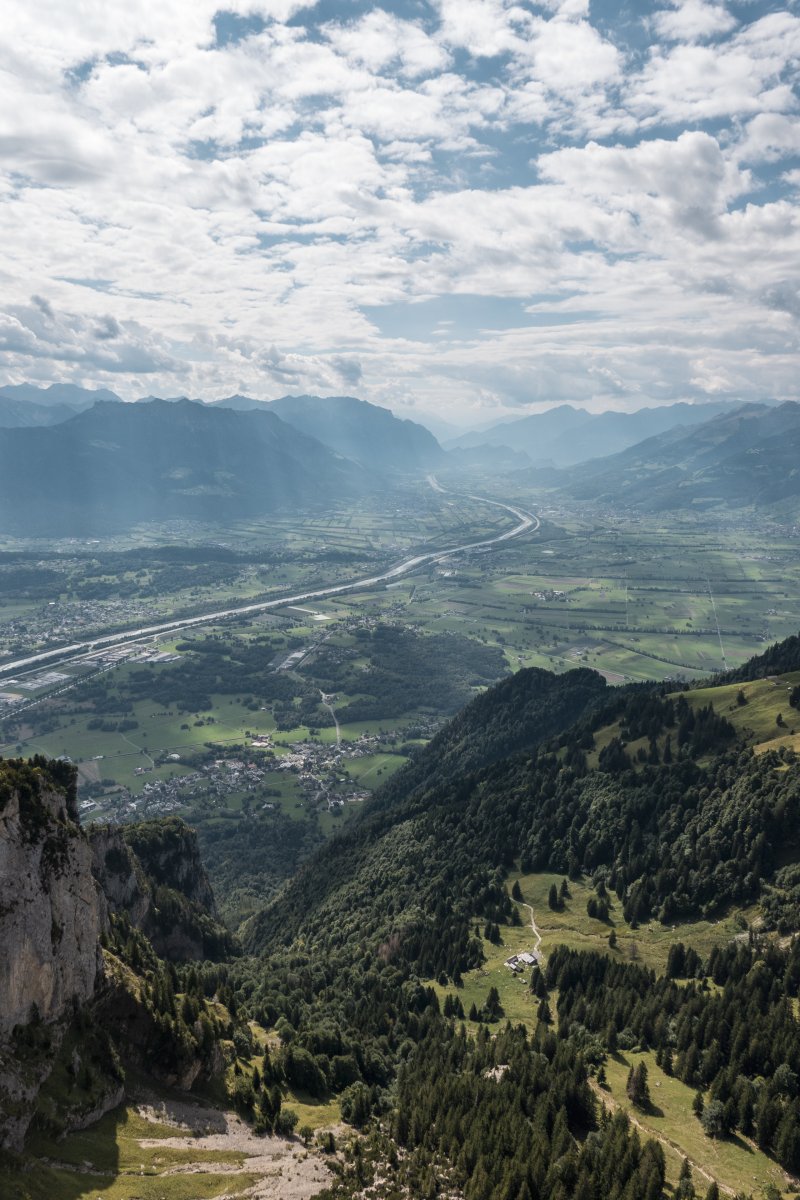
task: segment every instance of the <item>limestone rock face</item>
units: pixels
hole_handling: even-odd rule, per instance
[[[0,777],[0,1043],[8,1041],[15,1026],[29,1022],[34,1004],[44,1023],[55,1022],[77,1002],[82,1004],[92,996],[101,962],[99,944],[104,908],[91,872],[91,851],[71,811],[67,792],[57,787],[45,771],[32,767],[16,778]]]
[[[111,914],[124,914],[132,924],[146,935],[159,955],[175,961],[221,957],[230,948],[230,935],[218,922],[212,889],[202,862],[195,832],[177,817],[127,825],[94,827],[88,832],[92,855],[92,869]]]
[[[151,1003],[146,981],[109,948],[103,953],[101,935],[114,936],[116,914],[143,932],[156,952],[177,960],[225,952],[232,938],[215,918],[211,889],[200,859],[195,833],[175,818],[124,829],[111,826],[83,832],[78,824],[75,769],[69,764],[37,758],[28,761],[0,759],[0,1148],[20,1150],[35,1113],[50,1130],[82,1128],[119,1103],[123,1095],[123,1058],[172,1085],[188,1088],[217,1068],[217,1061],[201,1038],[202,1028],[172,1045]]]
[[[215,918],[217,914],[213,893],[202,861],[195,832],[179,818],[171,817],[157,821],[143,822],[127,827],[127,840],[150,878],[156,886],[166,886],[177,892]]]
[[[151,887],[138,861],[125,841],[121,827],[108,825],[93,828],[89,834],[93,874],[101,889],[111,913],[125,913],[136,928],[144,929],[152,908]]]

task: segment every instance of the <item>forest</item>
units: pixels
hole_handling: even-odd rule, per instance
[[[243,1009],[312,1056],[319,1070],[316,1086],[338,1090],[332,1047],[354,1057],[359,1077],[341,1091],[345,1109],[373,1130],[369,1147],[338,1184],[346,1196],[394,1162],[394,1187],[412,1186],[414,1195],[438,1195],[446,1180],[471,1200],[615,1195],[638,1198],[665,1194],[661,1150],[599,1106],[606,1060],[623,1050],[654,1050],[658,1064],[696,1092],[694,1119],[709,1138],[748,1138],[792,1174],[800,1168],[800,1110],[795,1007],[800,969],[797,945],[781,950],[772,933],[792,928],[796,898],[786,885],[786,861],[796,843],[800,774],[791,754],[752,754],[723,715],[659,688],[603,689],[579,671],[556,677],[533,671],[519,673],[473,701],[422,753],[380,791],[364,813],[318,852],[278,897],[242,930],[248,955],[233,968],[232,986]],[[481,964],[483,936],[502,942],[504,929],[520,919],[505,879],[514,865],[593,882],[592,912],[609,923],[608,955],[555,948],[542,972],[532,974],[539,1020],[534,1034],[503,1024],[502,1005],[492,1000],[469,1016],[479,1024],[477,1042],[466,1032],[458,994],[463,976]],[[676,940],[664,973],[614,957],[614,913],[630,925],[706,917],[764,900],[759,932],[705,956]],[[630,1082],[628,1094],[648,1104],[645,1067]],[[449,989],[444,1008],[423,981],[436,980]],[[699,1195],[688,1170],[675,1195]],[[631,757],[626,747],[639,739],[650,749]],[[619,732],[596,752],[609,727]],[[781,669],[775,656],[763,670]]]
[[[332,1166],[331,1199],[463,1196],[464,1200],[651,1200],[720,1196],[717,1180],[684,1161],[678,1173],[663,1141],[638,1129],[634,1115],[660,1112],[647,1068],[679,1083],[693,1099],[681,1117],[708,1145],[748,1146],[792,1180],[800,1173],[800,1054],[796,1015],[800,988],[800,943],[794,940],[800,891],[797,840],[800,766],[787,748],[756,754],[708,696],[642,684],[610,690],[595,672],[580,669],[560,675],[529,668],[477,696],[327,842],[291,848],[298,870],[226,946],[221,930],[207,943],[206,962],[163,962],[140,932],[117,916],[109,950],[147,978],[151,1026],[147,1047],[177,1038],[166,1059],[209,1053],[215,1043],[234,1046],[236,1058],[228,1078],[230,1100],[258,1132],[292,1132],[291,1094],[335,1104],[349,1134]],[[489,950],[504,943],[521,924],[520,874],[553,876],[548,909],[557,913],[578,887],[590,919],[608,934],[590,950],[556,942],[530,971],[525,1022],[507,1020],[502,991],[487,985],[476,1003],[464,1004],[465,980],[479,979]],[[170,821],[130,827],[124,836],[149,873],[159,908],[152,935],[191,910],[169,886],[186,827]],[[739,913],[734,940],[700,946],[675,935],[657,968],[620,952],[616,931],[715,920]],[[225,679],[246,653],[209,638],[189,661]],[[630,1063],[625,1090],[629,1114],[606,1098],[622,1064]],[[796,661],[793,641],[754,669],[772,673]],[[243,870],[257,872],[259,856],[273,853],[266,835],[243,855]],[[225,823],[205,849],[225,860]],[[221,877],[222,894],[237,885],[233,869]],[[359,640],[371,645],[395,634],[376,631]],[[330,668],[350,670],[346,656]]]

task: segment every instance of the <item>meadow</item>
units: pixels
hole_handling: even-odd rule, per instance
[[[485,961],[482,967],[464,974],[462,986],[455,990],[467,1016],[474,1005],[480,1014],[491,988],[497,988],[503,1012],[501,1022],[523,1023],[532,1033],[538,1025],[538,998],[531,992],[531,968],[515,974],[504,964],[510,956],[535,950],[537,940],[530,925],[530,904],[541,940],[540,951],[546,964],[548,954],[561,944],[575,950],[591,950],[629,962],[638,962],[663,975],[670,946],[678,941],[693,946],[702,957],[740,934],[754,914],[735,910],[717,921],[694,921],[666,927],[655,922],[633,929],[625,921],[614,897],[608,923],[588,917],[586,905],[594,890],[585,880],[569,880],[569,894],[558,911],[548,908],[550,886],[560,887],[563,877],[549,873],[524,874],[512,870],[506,883],[509,890],[518,882],[524,900],[516,902],[521,924],[501,927],[502,941],[498,946],[481,935]],[[606,1085],[593,1084],[600,1103],[610,1109],[622,1107],[644,1134],[656,1137],[664,1145],[670,1183],[677,1184],[684,1157],[692,1164],[695,1185],[701,1196],[713,1178],[723,1191],[760,1194],[770,1184],[782,1193],[787,1181],[781,1167],[749,1140],[738,1137],[710,1139],[691,1110],[695,1092],[673,1076],[665,1074],[650,1051],[633,1050],[610,1055],[604,1064]],[[625,1094],[628,1070],[644,1059],[648,1072],[652,1103],[645,1109],[636,1108]],[[454,987],[431,981],[442,1003]],[[549,1004],[555,1018],[558,993],[552,990]],[[466,1019],[467,1028],[476,1033],[479,1023]],[[615,947],[608,944],[612,929],[616,937]],[[481,933],[482,921],[475,928]]]

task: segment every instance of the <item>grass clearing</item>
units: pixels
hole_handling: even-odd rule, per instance
[[[701,1123],[692,1113],[693,1090],[674,1077],[668,1076],[656,1065],[654,1053],[627,1052],[610,1057],[606,1064],[608,1095],[614,1104],[624,1108],[645,1133],[658,1137],[665,1144],[669,1165],[669,1178],[676,1183],[683,1157],[688,1157],[692,1166],[703,1168],[724,1188],[732,1192],[761,1193],[770,1184],[783,1194],[790,1181],[778,1164],[742,1137],[712,1139],[705,1135]],[[646,1063],[652,1104],[649,1110],[643,1111],[633,1107],[627,1097],[625,1089],[629,1069],[642,1060]],[[699,1194],[703,1194],[707,1182],[696,1168],[694,1182]]]
[[[784,745],[800,749],[800,711],[789,706],[788,695],[800,682],[800,672],[794,672],[758,680],[690,691],[684,694],[691,707],[696,708],[712,703],[717,714],[725,717],[736,729],[738,734],[759,752]],[[739,693],[744,697],[745,703],[739,703]],[[784,725],[777,724],[779,715]]]
[[[36,1165],[24,1177],[24,1191],[17,1194],[31,1200],[113,1200],[212,1200],[242,1197],[261,1177],[257,1174],[245,1172],[237,1175],[204,1173],[167,1176],[134,1174],[111,1177]]]
[[[637,961],[663,974],[670,946],[678,940],[691,945],[704,957],[716,945],[726,944],[741,931],[743,919],[752,918],[753,912],[732,913],[717,922],[701,921],[666,927],[653,922],[633,930],[623,919],[619,902],[613,897],[609,924],[587,916],[586,903],[595,893],[587,880],[568,881],[569,895],[557,911],[549,908],[548,897],[552,884],[560,889],[563,875],[512,872],[506,882],[509,890],[518,882],[524,902],[516,902],[523,925],[501,927],[502,945],[495,945],[482,937],[485,961],[481,968],[466,973],[460,988],[431,981],[442,1003],[448,992],[459,996],[467,1017],[473,1003],[480,1012],[491,987],[497,987],[505,1019],[534,1030],[538,1023],[538,999],[530,992],[531,968],[515,975],[504,963],[511,955],[535,949],[536,939],[530,924],[530,904],[541,939],[540,951],[545,958],[559,944],[577,950],[591,950],[628,961]],[[723,1188],[750,1193],[771,1183],[779,1187],[785,1183],[784,1173],[769,1157],[738,1139],[715,1141],[706,1137],[691,1110],[694,1091],[657,1068],[653,1054],[610,1058],[606,1065],[610,1100],[627,1108],[646,1131],[666,1140],[670,1182],[676,1183],[683,1157],[706,1167]],[[628,1068],[642,1056],[646,1059],[654,1105],[652,1113],[633,1111],[625,1093]],[[702,1196],[706,1181],[696,1173],[695,1182]],[[613,928],[618,943],[612,950],[607,939]],[[551,992],[550,1002],[554,1017],[557,996]],[[478,1023],[466,1020],[467,1027],[474,1033]]]
[[[404,756],[388,753],[379,753],[347,760],[343,764],[352,780],[368,788],[376,788],[380,783],[385,781],[408,763],[408,759]]]

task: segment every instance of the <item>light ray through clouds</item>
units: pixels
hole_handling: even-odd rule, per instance
[[[701,0],[613,3],[609,0],[402,0],[375,4],[352,0],[228,0],[223,9],[209,0],[89,0],[80,6],[7,0],[0,60],[0,383],[66,381],[113,388],[127,399],[146,393],[222,396],[238,391],[268,398],[292,390],[358,394],[399,409],[479,418],[485,411],[567,400],[602,408],[711,397],[800,398],[797,325],[800,308],[798,4]]]

